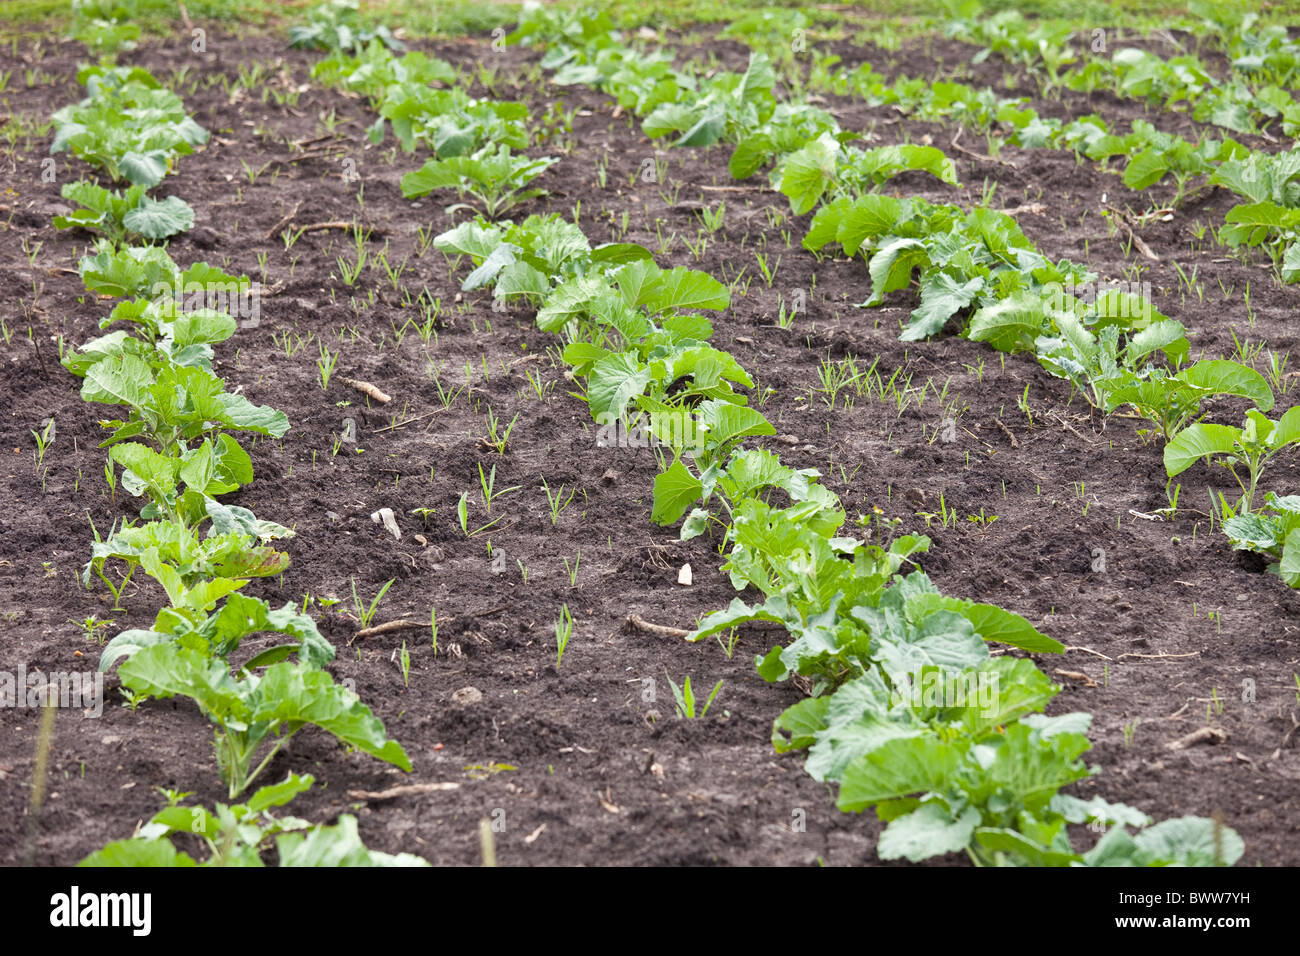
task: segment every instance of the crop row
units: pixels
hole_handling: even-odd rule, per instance
[[[89,587],[92,574],[109,587],[118,603],[137,569],[160,585],[168,600],[149,627],[122,631],[103,648],[99,670],[115,666],[132,709],[149,698],[188,697],[213,724],[215,759],[232,802],[247,790],[296,733],[309,724],[324,729],[348,746],[410,771],[410,761],[367,706],[323,669],[336,653],[307,614],[242,593],[253,578],[280,574],[290,561],[273,543],[293,536],[292,530],[220,500],[254,480],[252,458],[235,433],[279,439],[290,427],[285,414],[230,391],[212,368],[214,346],[232,337],[238,325],[230,310],[253,292],[249,281],[200,263],[181,269],[161,247],[126,245],[127,235],[161,239],[193,223],[192,209],[176,196],[160,203],[144,195],[207,137],[173,94],[143,69],[113,66],[112,52],[131,35],[107,21],[99,28],[106,60],[80,71],[88,96],[55,114],[55,153],[65,148],[97,169],[108,183],[132,182],[125,195],[85,181],[63,191],[89,206],[56,224],[106,233],[78,266],[88,292],[120,300],[99,327],[117,327],[75,349],[60,349],[63,366],[82,379],[82,399],[115,407],[122,417],[99,422],[108,432],[105,480],[143,502],[138,519],[124,518],[95,541],[82,580]],[[245,803],[216,805],[216,811],[180,805],[185,794],[167,793],[168,805],[133,838],[111,843],[82,862],[84,866],[197,865],[168,838],[181,832],[200,836],[210,851],[203,865],[261,865],[261,846],[275,836],[280,865],[419,865],[425,860],[369,852],[358,837],[355,819],[345,816],[332,828],[269,813],[312,785],[314,778],[291,773],[284,782],[258,789]],[[282,640],[238,661],[241,643],[261,634],[282,635]],[[80,32],[97,30],[94,20]]]

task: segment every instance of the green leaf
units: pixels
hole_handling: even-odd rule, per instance
[[[122,220],[123,224],[129,231],[153,240],[163,239],[190,230],[194,223],[194,211],[187,203],[178,197],[172,196],[160,201],[146,197],[141,199],[140,204],[125,214]]]
[[[956,313],[970,304],[984,289],[985,281],[982,277],[976,277],[963,282],[942,271],[924,273],[921,282],[921,302],[919,307],[911,313],[911,321],[898,338],[902,341],[919,341],[939,333],[948,320]]]
[[[1141,831],[1134,836],[1134,842],[1144,865],[1219,866],[1232,866],[1244,855],[1245,845],[1235,831],[1208,818],[1187,816],[1163,821]]]
[[[1045,307],[1041,299],[1026,291],[1014,294],[993,305],[978,309],[972,317],[966,336],[975,342],[986,342],[1001,351],[1008,352],[1033,350],[1034,342],[1044,330],[1047,320]]]
[[[294,833],[280,834],[276,838],[280,867],[417,867],[430,866],[429,862],[416,855],[405,853],[392,855],[366,849],[360,838],[356,818],[345,814],[340,816],[336,827],[315,827],[305,835]]]
[[[892,820],[881,835],[877,848],[877,855],[882,859],[905,858],[915,863],[933,857],[961,851],[969,844],[981,819],[980,810],[967,806],[955,820],[943,804],[929,801],[913,812]]]
[[[644,305],[652,314],[674,309],[680,310],[701,309],[722,310],[730,305],[730,293],[727,287],[705,272],[677,267],[659,273],[650,286],[642,292],[635,305]]]
[[[787,155],[775,172],[774,187],[790,199],[792,210],[795,215],[801,215],[810,211],[835,180],[840,143],[827,131],[801,149]]]
[[[926,266],[929,261],[927,250],[921,241],[911,238],[899,238],[886,243],[871,257],[868,270],[872,280],[872,291],[870,297],[862,304],[869,307],[881,304],[887,293],[905,288],[910,284],[912,269]]]
[[[165,868],[180,867],[194,867],[198,865],[192,857],[178,850],[167,839],[152,839],[135,838],[112,842],[81,860],[76,866],[81,867],[130,867],[134,868],[149,867]]]
[[[597,421],[610,422],[623,418],[632,399],[644,392],[651,379],[650,369],[642,365],[633,351],[606,355],[593,365],[588,384],[587,397],[591,414]]]
[[[656,476],[653,488],[653,506],[651,518],[657,525],[666,526],[678,520],[703,494],[703,483],[690,472],[680,460],[676,460],[668,469]]]
[[[1177,374],[1175,378],[1213,394],[1232,394],[1249,398],[1262,412],[1268,412],[1273,408],[1275,400],[1272,390],[1264,376],[1252,368],[1227,360],[1203,360]]]
[[[1163,458],[1167,473],[1170,477],[1178,475],[1194,464],[1198,459],[1217,454],[1233,455],[1242,432],[1234,427],[1207,423],[1192,424],[1178,433],[1164,446]]]
[[[844,772],[837,804],[844,812],[861,812],[873,805],[889,799],[943,789],[946,782],[958,769],[970,744],[966,739],[949,742],[934,736],[918,736],[891,740],[852,762]]]

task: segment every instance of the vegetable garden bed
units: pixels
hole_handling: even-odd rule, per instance
[[[274,757],[258,784],[310,772],[318,785],[293,799],[292,815],[319,825],[353,813],[367,848],[451,865],[479,862],[484,818],[504,864],[882,864],[876,815],[836,810],[836,790],[804,772],[805,753],[773,751],[773,720],[814,691],[815,677],[766,682],[754,664],[788,636],[764,620],[690,644],[680,636],[733,600],[720,528],[685,540],[654,521],[656,481],[674,456],[637,439],[607,448],[558,337],[538,325],[535,302],[494,300],[491,285],[462,289],[478,261],[446,254],[445,234],[474,217],[443,190],[406,198],[402,181],[429,157],[367,139],[377,115],[367,97],[312,79],[320,51],[286,49],[283,34],[238,36],[212,28],[200,54],[186,42],[150,40],[118,57],[159,77],[211,137],[152,192],[192,206],[195,225],[167,245],[176,264],[203,262],[259,284],[258,313],[213,348],[212,369],[232,392],[285,413],[283,438],[241,436],[256,477],[220,500],[292,529],[283,573],[254,578],[243,593],[300,609],[338,651],[326,669],[372,710],[415,767],[409,774],[308,727]],[[1135,807],[1152,818],[1217,817],[1244,840],[1243,864],[1296,865],[1300,602],[1259,557],[1235,550],[1219,528],[1221,500],[1241,493],[1228,471],[1198,461],[1172,481],[1140,418],[1101,413],[1034,359],[951,334],[899,341],[921,299],[910,285],[863,309],[873,276],[833,243],[814,255],[801,244],[814,215],[796,215],[763,173],[733,181],[729,146],[671,148],[600,90],[551,84],[542,51],[485,37],[408,43],[458,70],[457,88],[483,100],[524,102],[535,133],[527,155],[559,159],[531,184],[546,191],[499,216],[557,213],[598,243],[639,243],[661,267],[707,272],[730,291],[724,308],[707,305],[713,345],[749,371],[749,405],[773,426],[744,440],[792,469],[816,469],[849,516],[840,533],[879,543],[896,534],[928,535],[929,551],[911,555],[943,595],[1007,609],[1067,649],[1032,657],[1060,688],[1046,714],[1092,713],[1086,762],[1102,769],[1065,792]],[[0,511],[0,660],[11,672],[94,672],[105,640],[152,624],[169,597],[142,571],[115,597],[96,577],[81,585],[91,541],[140,508],[120,479],[105,483],[102,420],[120,413],[85,401],[59,357],[92,339],[114,303],[87,291],[77,265],[93,237],[54,225],[74,207],[59,191],[89,168],[64,153],[45,179],[49,131],[19,132],[85,95],[74,79],[83,46],[47,40],[3,52],[11,141],[3,250],[3,507]],[[863,148],[925,144],[946,153],[959,186],[920,169],[881,183],[878,195],[1008,211],[1047,261],[1072,260],[1107,278],[1139,277],[1156,309],[1185,326],[1194,357],[1237,359],[1270,378],[1274,420],[1291,405],[1292,372],[1267,361],[1293,350],[1295,293],[1264,260],[1241,261],[1209,237],[1240,198],[1213,188],[1148,221],[1101,214],[1174,196],[1172,183],[1133,193],[1110,171],[1067,150],[992,145],[950,121],[925,121],[848,92],[820,98],[842,128],[873,133]],[[194,806],[231,801],[208,747],[212,723],[182,697],[124,705],[116,669],[106,676],[102,715],[57,709],[41,797],[34,807],[42,708],[0,707],[0,861],[72,865],[164,807],[158,788],[190,792]],[[1001,84],[1003,64],[963,68],[976,48],[950,40],[914,39],[892,52],[829,39],[819,49],[892,78],[955,70],[976,87]],[[1000,94],[1027,96],[1044,117],[1095,113],[1122,133],[1136,118],[1188,139],[1213,128],[1106,92],[1043,98],[1027,73]],[[708,35],[696,46],[661,35],[655,43],[744,73],[750,52],[737,41]],[[1251,401],[1231,393],[1206,399],[1207,421],[1239,425]],[[1294,454],[1279,454],[1260,491],[1295,492]],[[689,720],[674,692],[689,676],[701,715]],[[1072,824],[1075,846],[1090,848],[1098,833]],[[1264,137],[1232,134],[1252,149],[1280,151]],[[366,624],[410,624],[356,637]],[[390,508],[400,539],[377,518]]]

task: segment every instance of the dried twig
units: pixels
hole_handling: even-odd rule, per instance
[[[1221,729],[1204,726],[1178,739],[1166,744],[1167,749],[1174,750],[1186,749],[1200,743],[1221,744],[1228,738],[1226,732]]]
[[[347,790],[348,797],[355,800],[376,801],[383,801],[396,799],[404,796],[408,796],[459,789],[460,784],[455,782],[434,782],[428,783],[401,785],[383,791]]]
[[[1126,653],[1120,654],[1117,659],[1121,660],[1127,658],[1156,660],[1163,659],[1178,659],[1198,656],[1200,651],[1183,654],[1170,654],[1163,652],[1156,654]]]
[[[371,383],[360,380],[345,378],[344,383],[382,403],[386,403],[391,401],[391,396],[387,394]]]
[[[999,419],[995,419],[995,423],[998,427],[1008,439],[1012,448],[1015,449],[1019,447],[1019,444],[1016,438],[1009,428]]]
[[[332,221],[328,222],[321,222],[299,227],[299,233],[304,234],[310,232],[329,230],[345,230],[363,231],[369,234],[385,235],[387,231],[377,227],[363,227],[356,223],[344,221]]]
[[[302,200],[299,200],[291,212],[276,223],[264,236],[264,240],[270,240],[284,228],[291,223],[302,205]]]
[[[978,153],[968,149],[957,142],[964,131],[964,127],[960,127],[950,143],[951,148],[973,158],[986,162],[996,163],[1013,168],[1016,168],[1014,164],[1005,160],[988,155]]]
[[[627,622],[635,628],[644,632],[669,637],[685,637],[692,632],[680,628],[652,623],[647,621],[634,612],[628,615]]]
[[[1086,687],[1094,687],[1098,686],[1097,682],[1086,673],[1073,671],[1069,671],[1058,668],[1053,672],[1060,676],[1081,682]]]
[[[395,631],[411,629],[422,629],[432,627],[429,621],[419,622],[403,619],[399,619],[356,631],[348,642],[349,646],[358,638],[365,638]],[[504,603],[486,610],[466,613],[446,618],[437,622],[440,627],[465,620],[485,617],[494,614],[507,608],[509,604]]]
[[[403,427],[409,424],[426,419],[434,415],[449,410],[446,408],[439,408],[425,414],[401,421],[375,430],[375,434]]]
[[[1067,653],[1073,651],[1086,652],[1107,661],[1113,661],[1113,658],[1107,656],[1088,647],[1080,646],[1066,646],[1063,651]]]

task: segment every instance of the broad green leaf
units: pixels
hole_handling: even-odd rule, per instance
[[[905,858],[915,863],[933,857],[961,851],[969,844],[981,818],[979,809],[967,806],[955,820],[949,810],[938,802],[928,802],[911,813],[891,821],[881,836],[877,846],[877,855],[882,859]]]
[[[674,523],[700,498],[703,492],[703,484],[699,479],[692,475],[681,461],[677,459],[668,469],[656,476],[653,488],[653,505],[651,519],[657,524],[664,526]]]
[[[1230,426],[1207,423],[1197,423],[1181,430],[1164,447],[1163,458],[1167,473],[1171,477],[1176,476],[1190,467],[1199,459],[1218,454],[1232,454],[1242,432]]]

